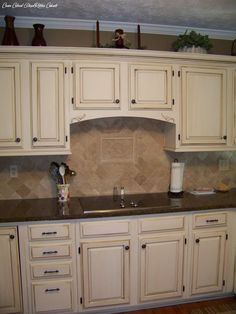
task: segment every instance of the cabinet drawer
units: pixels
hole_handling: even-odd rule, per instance
[[[176,230],[180,230],[184,228],[185,220],[184,221],[184,216],[180,216],[178,217],[160,217],[147,219],[143,219],[139,220],[139,233],[162,231],[168,230],[169,231]]]
[[[38,240],[57,239],[69,239],[70,235],[69,230],[69,224],[49,224],[47,225],[41,225],[29,226],[29,239],[32,240]]]
[[[54,311],[64,310],[68,310],[72,309],[72,281],[56,281],[54,282],[50,282],[39,284],[41,283],[33,284],[33,295],[35,312]]]
[[[193,216],[193,226],[196,228],[206,227],[217,226],[223,226],[227,224],[227,213],[214,213],[210,214],[197,214]]]
[[[87,237],[108,235],[125,234],[129,234],[130,232],[130,222],[128,221],[101,221],[97,222],[91,222],[81,223],[81,236],[83,237]]]
[[[30,249],[30,253],[31,259],[35,259],[40,258],[46,259],[53,258],[53,259],[63,257],[70,257],[71,255],[71,248],[70,244],[51,244],[49,245],[45,245],[39,246],[41,245],[35,246],[31,246]]]
[[[48,278],[66,276],[71,276],[72,272],[72,268],[71,262],[66,262],[68,263],[53,263],[41,264],[37,264],[31,265],[31,273],[32,279],[37,279]]]

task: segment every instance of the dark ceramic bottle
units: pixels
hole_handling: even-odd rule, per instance
[[[34,37],[32,41],[32,46],[47,46],[46,42],[43,36],[43,32],[44,26],[43,24],[35,24],[33,25],[35,32]]]
[[[2,45],[19,45],[19,44],[15,31],[14,27],[14,23],[15,17],[11,16],[5,16],[5,18],[4,19],[6,24],[5,29],[4,35],[2,41]]]

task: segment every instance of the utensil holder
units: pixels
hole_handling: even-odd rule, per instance
[[[57,192],[58,202],[67,202],[69,199],[69,190],[70,184],[58,184],[57,187]]]

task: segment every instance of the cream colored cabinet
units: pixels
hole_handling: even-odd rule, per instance
[[[139,226],[140,237],[139,241],[140,257],[140,301],[151,301],[168,298],[182,297],[184,289],[183,274],[184,265],[185,247],[186,243],[185,238],[185,218],[182,216],[172,216],[168,217],[164,217],[140,219]]]
[[[75,251],[74,228],[73,224],[67,223],[51,223],[47,224],[20,226],[19,225],[21,254],[24,308],[25,313],[58,312],[72,312],[77,310],[77,287],[75,263]]]
[[[129,255],[130,244],[128,240],[124,240],[122,241],[103,241],[92,243],[83,243],[82,246],[83,271],[84,293],[84,307],[86,308],[100,306],[116,305],[121,304],[129,303],[129,280],[130,274],[129,270],[130,266],[130,253]]]
[[[225,69],[214,67],[196,67],[186,66],[181,68],[181,90],[182,96],[181,100],[182,106],[181,118],[182,122],[182,133],[180,136],[181,145],[215,145],[226,146],[227,142],[227,112],[226,83],[227,73]]]
[[[192,246],[193,250],[192,255],[192,279],[191,295],[222,291],[224,287],[224,273],[225,257],[227,233],[226,227],[227,223],[227,213],[214,213],[209,215],[200,214],[194,216],[194,228],[199,230],[193,231],[192,238]]]
[[[0,118],[0,149],[21,149],[23,141],[22,134],[22,117],[21,94],[21,85],[20,80],[21,62],[0,61],[0,96],[1,94],[0,107],[1,111]]]
[[[66,147],[69,137],[66,127],[66,116],[64,82],[65,78],[64,77],[64,62],[31,62],[32,80],[32,89],[31,93],[32,99],[32,145],[34,149],[47,147],[54,148],[61,148]]]
[[[76,62],[73,67],[75,69],[74,78],[74,96],[73,101],[76,109],[120,109],[120,67],[119,63],[101,62]]]
[[[18,248],[18,241],[17,232],[16,228],[2,227],[0,229],[0,265],[0,313],[15,313],[21,311],[21,293],[20,274],[20,270]]]
[[[158,65],[154,63],[149,63],[147,64],[133,64],[129,65],[130,69],[130,109],[171,109],[173,104],[172,87],[172,65]]]

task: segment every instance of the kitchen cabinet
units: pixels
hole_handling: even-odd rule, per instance
[[[131,101],[130,108],[133,109],[171,109],[173,104],[172,87],[172,66],[163,64],[164,65],[149,62],[145,64],[130,64],[130,97]]]
[[[37,313],[46,312],[48,313],[58,311],[63,312],[76,311],[77,305],[77,287],[75,263],[75,244],[74,225],[71,223],[50,223],[48,224],[40,224],[21,226],[19,227],[21,252],[21,260],[23,283],[24,309],[25,313]]]
[[[203,144],[225,146],[227,142],[226,117],[227,119],[226,96],[226,70],[216,67],[212,68],[206,67],[193,67],[187,66],[181,68],[182,108],[182,126],[181,145],[188,145]]]
[[[0,133],[0,149],[16,149],[21,150],[23,141],[22,134],[22,113],[21,94],[20,79],[21,63],[17,62],[3,61],[3,59],[0,63],[0,87],[1,103],[0,126],[1,124]]]
[[[225,283],[224,276],[224,271],[225,255],[227,234],[226,225],[226,213],[215,214],[217,213],[209,215],[197,215],[193,218],[196,220],[195,228],[200,230],[193,230],[192,239],[193,250],[192,259],[192,282],[191,293],[192,295],[206,293],[222,291]]]
[[[140,256],[140,298],[141,302],[146,301],[152,301],[162,299],[180,297],[182,296],[184,291],[183,276],[185,249],[185,222],[183,216],[164,217],[149,219],[142,219],[140,222],[140,233],[141,233],[139,242]]]
[[[76,62],[73,67],[75,69],[74,78],[74,104],[76,109],[120,109],[120,67],[119,63],[101,62],[80,62]]]
[[[32,85],[31,89],[32,103],[32,145],[33,149],[48,147],[53,148],[61,148],[66,147],[66,143],[70,139],[66,129],[66,118],[64,82],[64,62],[45,62],[41,61],[39,62],[31,62],[31,67]]]
[[[17,229],[14,227],[0,227],[0,265],[1,265],[0,270],[0,313],[17,313],[21,311],[21,291],[20,268],[19,263],[18,242]]]

